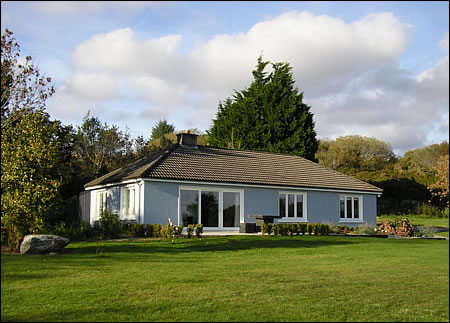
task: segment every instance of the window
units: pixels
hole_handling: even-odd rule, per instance
[[[96,199],[97,203],[96,202],[97,208],[96,207],[97,214],[97,218],[100,218],[102,214],[107,208],[107,191],[101,191],[97,193]]]
[[[240,192],[223,192],[223,227],[239,227],[240,223]]]
[[[206,189],[181,188],[179,198],[179,223],[185,226],[189,224],[195,224],[202,223],[204,227],[225,228],[234,228],[239,227],[241,214],[241,192],[217,189]]]
[[[354,221],[362,222],[362,196],[340,195],[340,221],[344,222],[347,221],[356,222]]]
[[[134,184],[133,186],[129,186],[122,188],[122,214],[124,217],[128,217],[135,218],[136,196],[136,187]]]
[[[204,227],[219,227],[219,192],[215,191],[201,191],[201,221]]]
[[[284,192],[280,192],[279,197],[279,214],[281,217],[280,221],[306,221],[306,193],[298,193]]]
[[[199,202],[198,204],[199,198],[199,191],[184,190],[180,190],[180,198],[181,222],[183,226],[187,226],[189,224],[198,224],[198,214]]]

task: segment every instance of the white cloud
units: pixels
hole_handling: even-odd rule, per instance
[[[399,67],[398,60],[407,48],[414,28],[387,12],[370,14],[350,23],[325,15],[318,16],[308,12],[289,12],[258,23],[245,32],[217,35],[205,43],[197,44],[187,55],[178,52],[183,40],[182,35],[168,35],[160,38],[142,39],[129,27],[95,35],[78,46],[72,56],[74,74],[65,83],[60,99],[64,96],[65,102],[80,101],[85,108],[92,102],[97,103],[96,110],[105,109],[104,105],[114,99],[117,107],[121,104],[129,109],[127,123],[134,122],[136,128],[144,128],[144,123],[172,117],[182,127],[209,128],[217,110],[218,102],[249,86],[258,57],[263,51],[263,59],[275,62],[288,62],[292,67],[296,85],[304,94],[304,102],[312,106],[319,137],[333,138],[348,134],[362,134],[388,141],[401,152],[418,146],[427,139],[430,127],[448,130],[448,123],[442,122],[443,111],[448,109],[448,55],[434,67],[417,75]],[[439,45],[448,52],[448,32]],[[140,106],[131,113],[132,106]]]
[[[273,19],[256,24],[248,32],[228,35],[218,35],[207,43],[193,50],[191,57],[199,74],[206,76],[202,79],[197,78],[197,88],[210,89],[220,86],[239,89],[250,81],[251,75],[250,70],[256,65],[256,59],[263,50],[264,58],[274,62],[285,61],[289,62],[293,68],[297,82],[309,92],[319,92],[322,86],[335,86],[336,81],[353,76],[384,61],[396,58],[406,48],[412,27],[402,23],[390,13],[382,13],[369,15],[349,24],[339,19],[327,16],[316,16],[308,12],[288,12]]]
[[[181,107],[187,103],[187,91],[183,85],[173,83],[171,84],[166,81],[156,77],[150,76],[138,76],[131,79],[128,83],[129,87],[134,90],[137,98],[151,101],[155,104],[172,108]]]
[[[181,40],[181,36],[177,35],[173,35],[144,41],[136,39],[135,33],[129,28],[125,28],[106,33],[98,34],[78,46],[73,55],[73,63],[76,68],[89,70],[114,72],[120,75],[140,75],[144,73],[153,74],[163,74],[173,68],[176,48]]]
[[[100,101],[105,100],[109,100],[113,99],[118,98],[118,92],[117,80],[110,75],[106,73],[92,72],[76,72],[68,81],[68,86],[73,90],[75,95],[82,98],[86,100]]]

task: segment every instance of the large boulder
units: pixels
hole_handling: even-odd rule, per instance
[[[56,253],[60,252],[63,248],[69,244],[70,239],[55,235],[26,235],[21,243],[20,250],[20,254],[37,254]]]

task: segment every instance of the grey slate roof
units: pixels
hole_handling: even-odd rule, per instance
[[[265,185],[287,187],[363,191],[381,193],[382,189],[357,179],[327,168],[301,157],[282,154],[220,148],[207,146],[189,146],[175,144],[148,156],[143,158],[94,180],[84,186],[88,187],[119,182],[125,180],[143,178],[204,182]]]

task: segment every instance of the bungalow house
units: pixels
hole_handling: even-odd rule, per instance
[[[357,225],[364,223],[376,225],[377,198],[383,191],[379,188],[297,156],[274,153],[229,149],[197,145],[197,135],[183,133],[178,135],[178,143],[109,173],[90,182],[85,185],[83,218],[92,224],[99,219],[101,210],[107,208],[118,214],[121,219],[134,220],[141,224],[168,223],[169,217],[174,225],[203,224],[205,230],[248,231],[256,221],[255,215],[265,215],[274,216],[274,223],[291,223],[300,222]]]

